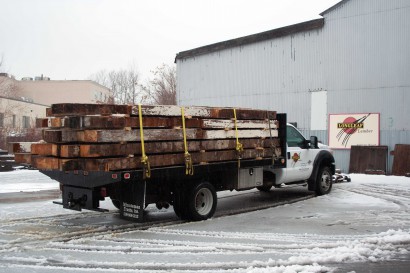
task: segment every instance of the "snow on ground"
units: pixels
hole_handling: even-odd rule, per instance
[[[44,190],[58,189],[60,184],[55,181],[51,179],[45,175],[36,170],[20,170],[18,171],[4,172],[0,173],[0,193],[23,192],[28,192]]]
[[[253,212],[215,218],[201,222],[177,222],[140,229],[134,227],[114,214],[101,214],[93,212],[72,212],[53,205],[48,201],[28,202],[13,204],[0,204],[0,272],[55,272],[59,271],[82,272],[180,272],[287,272],[354,272],[356,263],[359,272],[362,264],[377,264],[410,258],[410,178],[354,174],[350,183],[335,184],[331,194],[309,199],[299,202]],[[36,184],[40,179],[34,171],[19,171],[19,177],[25,182],[17,183],[16,191],[25,191],[23,184],[31,180]],[[0,174],[0,188],[4,183],[10,189],[16,174]],[[167,211],[150,211],[154,216],[161,213],[173,220],[172,208]],[[348,271],[343,271],[343,264],[350,264]],[[123,224],[130,228],[115,229]],[[245,193],[237,198],[250,198]],[[43,184],[57,183],[50,180]],[[105,201],[102,206],[111,206]],[[239,206],[246,202],[237,202]]]

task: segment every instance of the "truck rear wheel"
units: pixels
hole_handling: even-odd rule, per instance
[[[186,205],[188,219],[195,221],[205,220],[213,216],[216,210],[217,202],[217,198],[216,191],[213,185],[208,182],[202,182],[198,184],[191,188],[187,196],[187,201]]]
[[[272,185],[265,185],[261,186],[258,186],[257,189],[262,192],[270,192],[270,191],[272,187]]]
[[[316,181],[316,189],[315,191],[317,195],[322,195],[326,194],[330,192],[332,187],[332,173],[329,167],[325,166],[319,170],[318,175]]]

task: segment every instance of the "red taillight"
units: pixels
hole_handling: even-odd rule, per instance
[[[117,179],[118,177],[118,175],[116,174],[112,174],[112,179]]]
[[[124,173],[124,179],[130,179],[131,176],[130,173]]]
[[[105,197],[103,198],[107,197],[107,191],[105,187],[104,187],[100,189],[100,193],[101,197]]]

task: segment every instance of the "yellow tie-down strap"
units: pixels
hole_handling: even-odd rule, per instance
[[[142,111],[141,104],[139,104],[138,107],[139,115],[140,131],[141,145],[142,155],[141,162],[143,165],[143,171],[144,179],[146,178],[150,178],[151,176],[151,172],[150,165],[148,157],[145,152],[144,136],[143,129]]]
[[[236,149],[238,156],[238,168],[240,168],[240,162],[241,156],[243,152],[243,146],[239,141],[237,125],[237,121],[236,110],[235,108],[233,109],[234,115],[234,124],[235,128],[236,144]]]
[[[192,157],[189,152],[188,150],[186,133],[185,118],[185,116],[184,107],[181,107],[182,124],[183,132],[184,147],[185,151],[184,155],[186,171],[186,175],[191,175],[191,177],[194,173],[194,169],[193,166]]]

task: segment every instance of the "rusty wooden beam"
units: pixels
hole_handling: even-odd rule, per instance
[[[185,116],[192,117],[208,118],[223,119],[230,119],[234,118],[234,108],[205,107],[193,106],[184,107],[185,111]],[[181,107],[173,105],[143,105],[142,108],[142,116],[181,116]],[[236,111],[236,119],[276,119],[276,111],[272,111],[249,109],[238,108]],[[133,105],[132,110],[132,115],[138,115],[138,107]]]
[[[50,170],[71,171],[75,170],[94,171],[114,171],[132,169],[142,169],[143,165],[140,157],[103,158],[87,158],[65,159],[53,157],[36,156],[32,156],[32,165],[39,170]],[[215,162],[224,162],[238,160],[238,153],[234,150],[227,150],[225,151],[221,151],[199,152],[191,154],[193,164],[203,164]],[[180,153],[178,154],[165,154],[148,156],[151,167],[184,166],[185,162],[184,153]],[[260,160],[266,158],[270,158],[273,152],[269,149],[264,149],[245,149],[241,156],[241,159],[249,159]]]
[[[73,116],[71,117],[53,117],[41,119],[37,119],[36,125],[40,128],[52,128],[56,129],[60,128],[81,129],[121,129],[129,127],[132,128],[139,128],[140,126],[138,117],[108,116]],[[182,119],[179,117],[172,117],[168,118],[160,117],[145,117],[143,120],[143,124],[144,128],[165,128],[182,127]],[[203,121],[198,119],[190,119],[186,121],[186,127],[193,128],[198,128],[202,127]]]
[[[90,104],[75,104],[65,103],[63,104],[53,104],[51,110],[47,111],[47,116],[74,116],[97,115],[101,115],[105,116],[114,114],[131,115],[138,116],[138,106],[120,105]],[[233,108],[207,107],[191,106],[189,107],[185,107],[185,116],[188,117],[212,118],[221,119],[230,119],[234,118],[234,113]],[[143,116],[181,116],[181,107],[173,105],[143,105],[141,107]],[[276,119],[276,112],[272,111],[249,109],[237,108],[236,113],[237,119]]]
[[[39,170],[62,170],[61,165],[62,167],[62,159],[55,157],[48,157],[37,155],[32,155],[31,158],[31,165],[35,168]]]
[[[18,163],[31,164],[32,162],[31,157],[32,159],[32,157],[31,153],[15,153],[14,155],[14,159],[16,163]]]
[[[31,145],[35,142],[9,142],[8,149],[9,153],[14,153],[12,154],[19,153],[30,153],[31,151]]]
[[[36,155],[55,156],[60,156],[60,151],[59,153],[60,147],[60,146],[56,144],[50,143],[33,143],[31,146],[31,153]]]
[[[43,140],[49,143],[73,143],[96,142],[102,143],[113,142],[130,142],[141,141],[140,130],[43,130]],[[278,133],[277,130],[252,129],[248,130],[212,130],[192,129],[190,128],[185,130],[187,139],[190,140],[213,139],[232,139],[237,137],[240,138],[262,138],[277,137]],[[183,130],[179,127],[174,129],[148,129],[144,130],[144,141],[162,141],[183,140]]]
[[[110,115],[117,114],[130,115],[132,111],[132,107],[128,105],[98,104],[88,104],[66,103],[60,104],[54,104],[51,106],[51,110],[47,111],[47,116],[68,116],[91,115]]]
[[[58,144],[47,143],[43,144],[34,144],[32,147],[32,154],[51,156],[66,158],[85,157],[85,158],[100,157],[113,157],[135,155],[141,155],[141,143],[130,143],[90,144]],[[228,140],[216,140],[190,141],[187,143],[189,152],[209,151],[218,150],[235,150],[236,146],[236,140],[232,139]],[[145,150],[148,155],[167,153],[176,153],[185,151],[183,141],[171,141],[167,142],[145,142]],[[277,147],[279,144],[279,139],[275,138],[273,139],[243,139],[240,141],[244,149]]]
[[[140,128],[139,117],[108,116],[73,116],[71,117],[60,117],[40,118],[36,120],[36,127],[41,128],[48,128],[57,129],[61,128],[80,129],[122,129],[127,127],[136,128]],[[185,122],[187,128],[218,129],[234,129],[235,124],[233,119],[210,119],[186,118]],[[167,128],[182,127],[182,121],[181,117],[148,117],[143,117],[143,124],[144,128]],[[237,129],[263,129],[276,128],[278,123],[274,120],[237,120]]]
[[[36,121],[36,128],[45,128],[49,127],[48,119],[46,118],[37,118]]]

